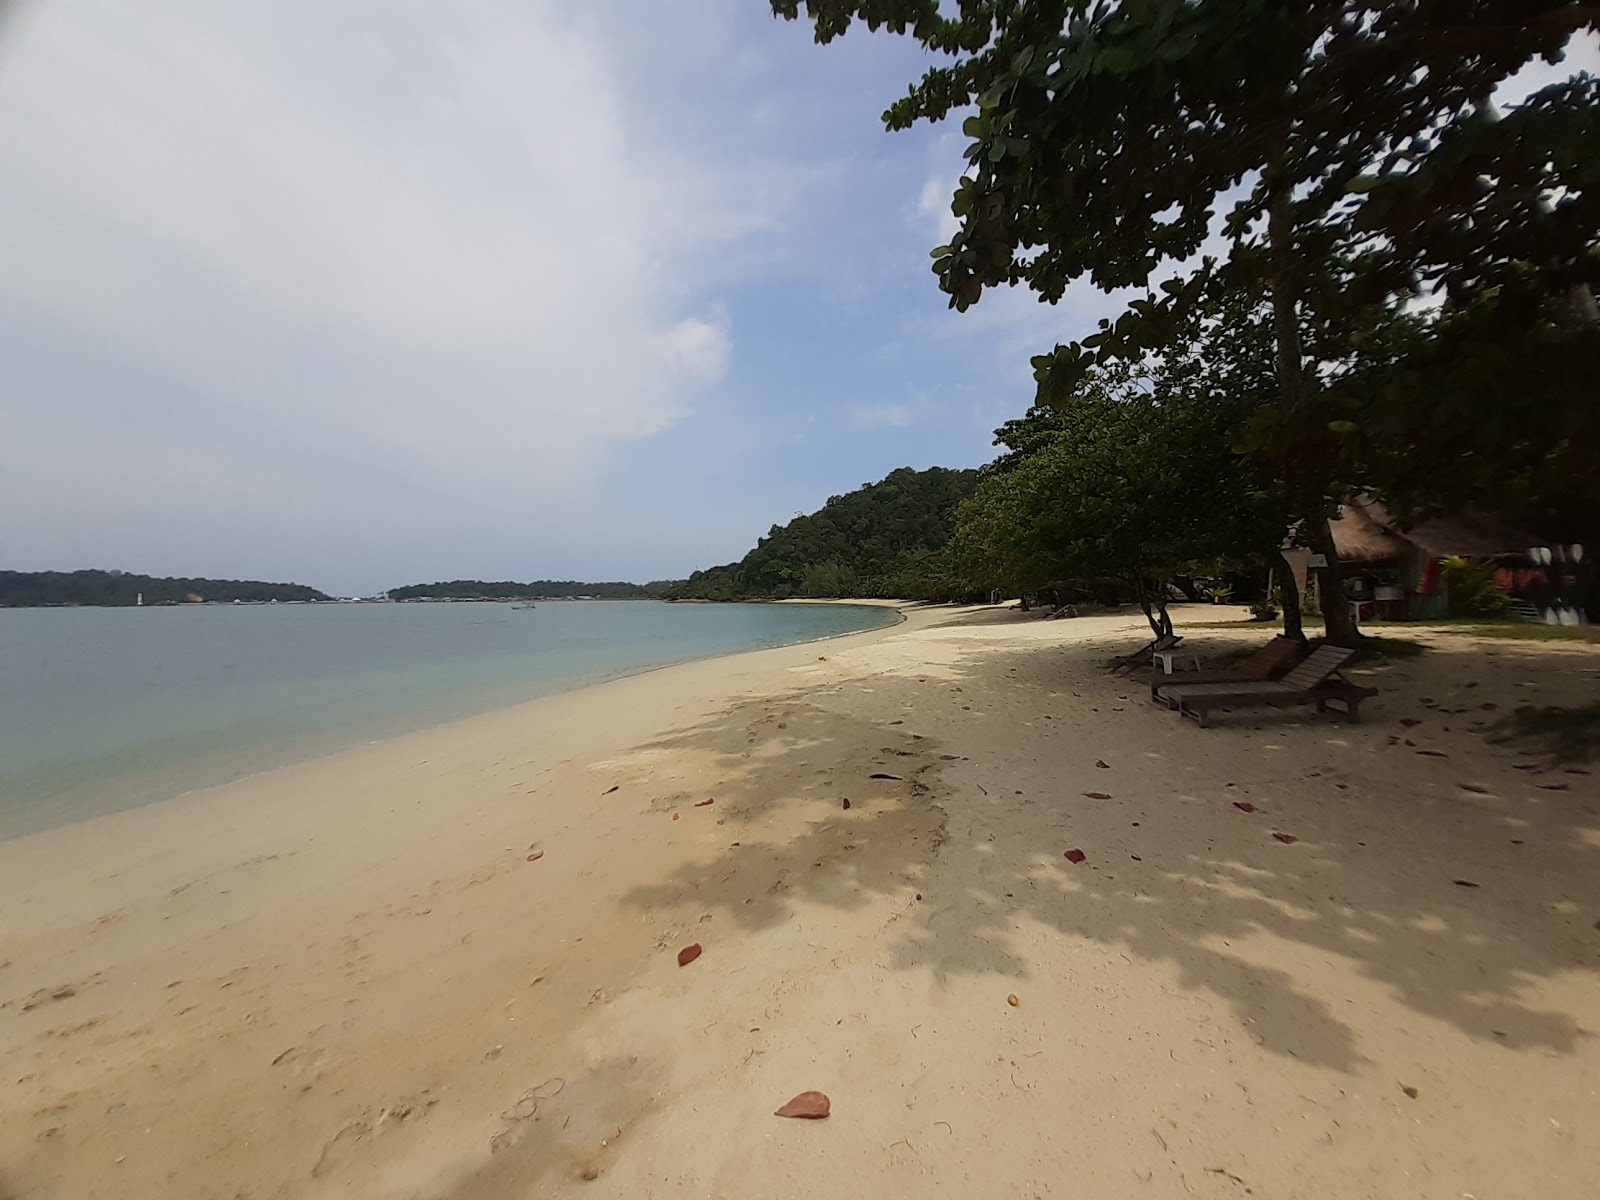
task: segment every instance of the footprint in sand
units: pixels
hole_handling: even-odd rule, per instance
[[[341,1167],[353,1157],[358,1148],[381,1134],[385,1129],[416,1120],[426,1115],[438,1101],[425,1091],[415,1098],[386,1105],[374,1111],[369,1109],[349,1121],[324,1143],[310,1172],[311,1178],[320,1178]]]

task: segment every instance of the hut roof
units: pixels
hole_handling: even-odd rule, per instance
[[[1360,498],[1343,504],[1338,514],[1329,524],[1340,561],[1360,563],[1381,563],[1412,557],[1417,553],[1417,548],[1394,528],[1386,511],[1376,501]]]
[[[1432,518],[1419,524],[1404,535],[1432,557],[1452,556],[1486,558],[1526,555],[1528,548],[1547,544],[1549,539],[1481,515],[1463,513]]]
[[[1401,530],[1381,503],[1365,495],[1346,502],[1330,526],[1341,561],[1360,563],[1380,563],[1418,555],[1429,558],[1454,556],[1480,558],[1523,556],[1530,547],[1543,544],[1548,539],[1486,516],[1468,512],[1429,518],[1408,530]]]

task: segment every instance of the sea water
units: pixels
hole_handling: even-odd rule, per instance
[[[870,606],[779,604],[670,604],[646,601],[554,601],[527,610],[489,603],[206,605],[142,608],[0,609],[0,837],[11,837],[142,804],[357,744],[672,662],[812,640],[892,623],[892,611]]]

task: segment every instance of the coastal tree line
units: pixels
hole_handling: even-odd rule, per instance
[[[240,601],[249,603],[326,601],[332,598],[314,588],[291,583],[195,578],[158,577],[107,570],[83,570],[70,572],[34,572],[0,571],[0,607],[93,606],[132,606],[141,601],[147,605]]]
[[[672,585],[670,581],[645,583],[537,580],[526,583],[510,581],[456,580],[452,581],[409,585],[388,590],[387,597],[393,600],[525,600],[590,598],[601,599],[646,599],[662,597]]]
[[[1463,0],[1450,4],[1331,0],[959,0],[771,0],[778,16],[810,18],[817,42],[830,42],[858,23],[913,37],[939,60],[883,117],[891,130],[963,115],[966,166],[951,202],[957,233],[933,253],[933,270],[953,309],[970,309],[990,287],[1022,285],[1053,304],[1076,281],[1132,295],[1124,312],[1089,335],[1035,356],[1036,407],[997,432],[1005,453],[958,508],[951,538],[918,560],[920,590],[929,596],[1113,578],[1146,605],[1157,628],[1168,581],[1187,570],[1270,566],[1289,540],[1325,556],[1321,594],[1343,592],[1328,519],[1353,491],[1378,494],[1403,516],[1471,505],[1578,540],[1593,536],[1600,497],[1600,425],[1591,378],[1600,336],[1594,288],[1600,281],[1600,81],[1581,73],[1501,105],[1500,86],[1530,64],[1558,62],[1571,36],[1596,31],[1600,9],[1563,0]],[[1353,638],[1347,606],[1328,603],[1321,611],[1330,638]]]

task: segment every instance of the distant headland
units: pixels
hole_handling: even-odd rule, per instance
[[[526,583],[507,581],[456,580],[454,581],[411,585],[389,590],[386,598],[397,601],[487,601],[559,599],[660,599],[673,586],[675,581],[663,581],[641,584],[622,582],[594,582],[539,580]]]
[[[113,570],[81,570],[69,572],[34,572],[0,571],[0,607],[119,606],[145,606],[205,603],[296,603],[329,601],[334,598],[314,588],[300,584],[201,578],[156,577]]]

